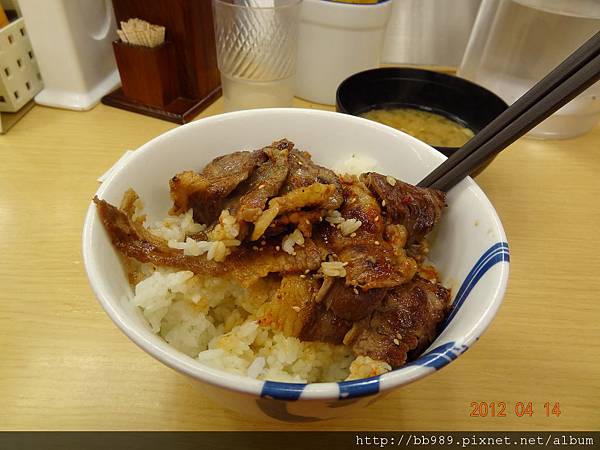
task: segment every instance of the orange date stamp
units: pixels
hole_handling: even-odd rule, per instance
[[[559,401],[553,402],[548,401],[544,403],[541,409],[531,401],[511,403],[500,401],[494,401],[490,402],[482,401],[480,402],[470,402],[470,417],[505,417],[509,416],[524,417],[532,417],[535,415],[542,415],[546,417],[558,417],[562,414]]]

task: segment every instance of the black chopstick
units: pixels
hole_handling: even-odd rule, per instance
[[[433,187],[444,190],[448,189],[458,182],[465,176],[476,170],[478,166],[470,167],[477,162],[479,165],[517,139],[588,87],[594,82],[594,65],[587,66],[600,54],[600,31],[590,39],[532,88],[517,100],[514,104],[478,133],[466,144],[420,182],[417,186],[424,187]],[[492,139],[510,125],[518,121],[521,116],[535,105],[547,98],[560,86],[576,74],[582,71],[585,67],[589,67],[578,78],[581,82],[581,90],[573,80],[569,86],[577,92],[571,97],[565,90],[565,99],[562,104],[557,96],[552,96],[553,102],[560,102],[559,106],[544,116],[540,109],[535,109],[540,118],[537,122],[531,116],[519,126],[515,125],[511,128],[516,134],[511,138],[505,132],[503,138],[495,140],[496,146],[500,142],[504,142],[504,147],[487,146],[486,158],[479,156],[473,159],[469,156],[478,152]],[[527,123],[533,123],[530,128],[524,129],[519,135],[517,129],[522,127]],[[468,167],[464,162],[467,158],[471,161]],[[588,83],[584,80],[586,76],[592,80]],[[552,101],[548,100],[543,103],[548,106]],[[449,178],[449,172],[453,172],[453,178]],[[460,172],[454,169],[461,165]],[[459,177],[467,168],[471,169]],[[439,182],[443,177],[445,182]]]
[[[524,113],[513,122],[508,125],[488,141],[446,172],[428,187],[434,188],[444,191],[448,190],[478,168],[491,157],[499,152],[544,120],[594,83],[600,79],[600,54],[571,77]]]

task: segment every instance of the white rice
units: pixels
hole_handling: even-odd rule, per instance
[[[209,234],[209,239],[212,241],[221,241],[234,240],[239,234],[239,225],[236,221],[235,217],[231,216],[228,210],[223,210],[220,215],[219,219],[219,223],[213,228]]]
[[[343,223],[345,220],[342,216],[340,211],[334,210],[333,211],[329,211],[327,215],[325,216],[325,220],[333,226]]]
[[[240,246],[241,241],[235,239],[239,233],[239,225],[231,215],[228,210],[223,210],[220,215],[219,222],[208,235],[209,241],[201,241],[193,239],[189,235],[201,232],[206,230],[206,226],[194,223],[191,210],[179,216],[170,216],[161,222],[157,222],[150,230],[155,234],[167,240],[167,244],[171,248],[183,250],[184,255],[189,256],[200,256],[206,254],[207,260],[223,261],[231,252],[230,247]]]
[[[188,236],[184,242],[180,242],[176,240],[169,240],[167,245],[171,248],[183,250],[184,255],[189,256],[199,256],[203,254],[208,252],[217,242],[197,241],[189,237]]]
[[[355,219],[351,218],[353,219],[347,219],[343,222],[338,225],[338,229],[339,228],[342,235],[345,236],[349,235],[355,232],[362,224],[363,223],[359,220]]]
[[[351,156],[334,167],[335,172],[340,174],[357,175],[374,170],[377,165],[377,160],[365,155],[357,154],[352,154]]]
[[[153,274],[153,275],[139,282],[135,287],[135,295],[133,301],[135,305],[143,309],[144,313],[150,324],[154,332],[158,332],[161,326],[161,322],[176,296],[183,293],[186,289],[185,282],[193,276],[193,273],[188,271],[182,271],[174,273],[160,271]]]
[[[391,366],[383,361],[377,361],[367,356],[359,356],[350,364],[350,374],[347,378],[347,380],[351,380],[370,377],[382,374],[391,370]]]
[[[296,338],[283,335],[261,327],[254,320],[247,320],[233,329],[230,333],[217,337],[209,343],[209,349],[199,353],[198,360],[210,366],[231,372],[260,379],[294,382],[307,382],[343,380],[348,376],[350,364],[353,358],[352,352],[347,347],[315,342],[302,342]]]
[[[350,235],[360,228],[363,223],[359,220],[353,218],[345,219],[339,211],[335,210],[328,212],[324,219],[332,226],[337,226],[343,236],[347,236]]]
[[[187,236],[201,232],[206,230],[206,225],[198,224],[193,221],[192,211],[190,208],[186,213],[176,216],[167,216],[164,220],[157,222],[149,227],[149,231],[163,238],[168,241],[184,241]],[[136,202],[136,215],[140,215],[141,204]]]
[[[346,275],[345,264],[348,264],[340,261],[331,261],[327,262],[321,262],[321,269],[322,273],[326,276],[337,277],[345,277]]]
[[[287,235],[282,239],[282,243],[281,247],[283,251],[287,252],[289,254],[294,255],[297,253],[294,249],[294,245],[304,246],[304,237],[301,232],[297,228],[293,232]]]
[[[296,382],[319,382],[344,380],[349,377],[360,378],[365,373],[383,372],[389,370],[379,362],[356,357],[347,346],[316,342],[304,342],[258,325],[256,315],[263,304],[274,299],[279,282],[271,279],[262,279],[250,288],[245,288],[230,279],[195,275],[191,272],[140,264],[137,276],[142,280],[135,285],[132,303],[141,309],[152,330],[175,348],[205,364],[228,372],[265,380]],[[190,212],[174,217],[170,217],[150,228],[153,233],[168,240],[170,247],[183,249],[185,254],[197,256],[205,253],[216,260],[219,252],[228,252],[227,241],[234,241],[239,231],[231,221],[229,213],[222,213],[220,220],[221,228],[210,233],[208,241],[196,241],[188,236],[205,230],[205,226],[194,223]],[[294,245],[303,245],[304,239],[300,231],[296,230],[282,241],[283,251],[294,252]],[[345,276],[344,264],[338,261],[322,262],[323,275]]]
[[[261,304],[271,299],[275,286],[263,286],[251,291],[230,280],[195,276],[190,272],[159,268],[148,277],[136,285],[133,303],[140,308],[154,331],[177,349],[207,365],[233,373],[260,379],[299,382],[336,381],[345,379],[350,373],[349,368],[354,356],[350,349],[344,346],[317,342],[305,342],[259,326],[254,315]]]

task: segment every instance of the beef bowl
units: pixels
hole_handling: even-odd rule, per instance
[[[140,147],[128,159],[120,162],[102,183],[88,209],[82,236],[84,263],[92,289],[109,317],[136,345],[166,365],[188,377],[208,397],[252,417],[292,421],[309,421],[334,417],[372,402],[376,397],[435,372],[456,359],[478,340],[497,312],[507,286],[509,253],[502,225],[490,201],[471,178],[465,179],[446,194],[412,187],[446,157],[415,138],[379,123],[344,114],[303,109],[266,109],[235,112],[206,118],[171,130]],[[355,177],[338,173],[362,173]]]

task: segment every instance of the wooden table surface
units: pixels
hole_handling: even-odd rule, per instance
[[[140,350],[121,333],[100,307],[88,285],[82,264],[80,238],[85,211],[98,185],[96,179],[117,160],[126,149],[133,149],[174,126],[169,123],[100,105],[87,113],[36,107],[0,141],[0,430],[310,430],[546,430],[579,430],[600,428],[600,127],[583,137],[562,141],[519,140],[477,179],[497,209],[506,229],[511,250],[511,271],[508,291],[497,317],[477,344],[453,364],[424,379],[396,391],[367,408],[342,418],[319,423],[293,424],[257,421],[250,417],[227,411],[203,397],[187,380]],[[470,402],[507,402],[508,417],[470,417]],[[534,416],[517,417],[512,413],[515,403],[532,401]],[[560,402],[561,416],[545,417],[544,402]],[[221,99],[204,112],[202,116],[222,112]],[[320,107],[297,101],[297,106]]]

